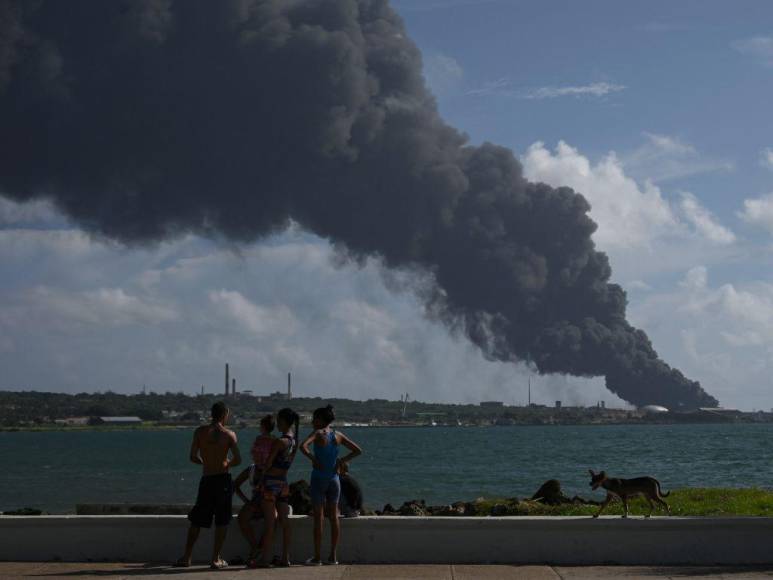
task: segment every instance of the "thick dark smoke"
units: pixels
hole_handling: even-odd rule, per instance
[[[419,268],[433,276],[434,286],[426,295],[429,310],[451,326],[458,327],[493,360],[527,360],[542,372],[605,377],[608,389],[634,404],[659,403],[673,408],[717,405],[717,400],[659,359],[645,333],[630,326],[625,319],[626,292],[611,283],[607,256],[595,250],[587,200],[570,189],[527,182],[511,150],[493,145],[469,146],[465,136],[443,122],[422,78],[421,55],[386,0],[147,0],[125,1],[84,0],[0,1],[0,192],[19,201],[48,197],[85,229],[130,244],[147,243],[188,232],[249,242],[286,228],[291,219],[344,249],[352,257],[379,256],[389,268]]]

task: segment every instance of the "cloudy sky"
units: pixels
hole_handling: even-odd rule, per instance
[[[773,363],[773,281],[768,268],[773,254],[773,129],[769,112],[773,94],[773,8],[768,2],[748,2],[742,12],[720,2],[651,2],[640,6],[606,2],[587,4],[493,0],[395,0],[410,33],[424,53],[426,76],[446,120],[468,133],[473,143],[492,141],[515,149],[529,179],[573,187],[588,198],[598,229],[593,239],[611,258],[615,280],[629,292],[629,321],[647,331],[660,355],[730,407],[773,408],[770,379]],[[397,398],[403,391],[420,400],[525,402],[527,367],[486,361],[468,342],[425,318],[418,299],[400,289],[402,273],[385,274],[377,263],[340,265],[327,242],[295,228],[256,246],[234,247],[190,236],[151,248],[130,250],[78,231],[43,202],[21,205],[0,198],[0,388],[77,392],[108,389],[136,393],[144,384],[156,391],[220,391],[223,363],[228,360],[242,389],[266,391],[281,387],[286,371],[293,371],[297,394]],[[534,398],[539,402],[595,403],[623,405],[603,388],[603,381],[558,377],[534,377]]]

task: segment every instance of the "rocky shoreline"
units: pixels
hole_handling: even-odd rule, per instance
[[[529,515],[537,504],[544,506],[575,505],[599,505],[599,502],[575,496],[571,498],[565,495],[558,480],[552,479],[547,481],[529,498],[510,498],[495,500],[481,498],[471,501],[459,501],[446,505],[427,505],[424,499],[414,499],[406,501],[397,508],[388,502],[381,510],[364,509],[362,515],[420,517],[508,516],[518,516]],[[311,501],[309,485],[304,479],[291,483],[289,502],[293,509],[295,515],[306,515],[311,513]]]

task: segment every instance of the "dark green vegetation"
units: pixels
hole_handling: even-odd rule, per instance
[[[312,410],[329,403],[334,405],[339,422],[390,426],[431,425],[549,425],[687,423],[743,422],[773,422],[773,413],[703,412],[649,414],[638,411],[593,407],[566,407],[559,408],[538,405],[524,406],[431,403],[415,401],[407,403],[378,399],[359,401],[337,398],[294,398],[289,402],[282,393],[261,397],[245,394],[224,398],[222,394],[191,395],[171,392],[128,395],[110,392],[69,394],[28,391],[0,391],[0,429],[88,428],[84,425],[62,424],[64,419],[109,416],[138,416],[145,424],[119,428],[159,428],[181,425],[195,425],[207,420],[211,404],[224,399],[233,412],[232,424],[237,427],[256,424],[261,416],[289,406],[301,413],[303,422],[309,421]],[[118,428],[113,425],[95,428]]]
[[[303,414],[309,414],[317,407],[333,404],[339,421],[362,423],[423,425],[428,423],[484,425],[496,422],[507,424],[516,423],[528,424],[602,422],[622,422],[636,418],[631,412],[611,409],[593,408],[580,408],[514,407],[504,406],[488,408],[470,404],[465,405],[430,403],[412,401],[405,406],[403,402],[378,399],[359,401],[336,398],[293,398],[290,402],[282,395],[260,397],[244,394],[226,397],[208,394],[193,396],[181,393],[123,395],[111,392],[68,394],[27,391],[23,392],[0,391],[0,427],[44,428],[53,426],[55,420],[71,417],[136,416],[160,426],[198,423],[207,418],[212,403],[224,399],[233,412],[234,424],[254,424],[263,414],[275,412],[285,406],[290,406]]]
[[[673,516],[764,516],[769,517],[773,516],[773,491],[756,488],[686,488],[673,490],[666,501],[670,504]],[[482,499],[472,502],[475,515],[540,516],[584,516],[593,515],[599,508],[593,505],[578,505],[568,504],[553,506],[546,505],[530,500]],[[636,516],[649,514],[649,507],[644,499],[638,498],[630,503],[630,514]],[[615,501],[604,510],[604,515],[623,515],[622,503]],[[666,515],[663,510],[655,510],[652,515]]]

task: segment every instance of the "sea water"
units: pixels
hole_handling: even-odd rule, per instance
[[[421,499],[436,505],[481,497],[530,497],[546,479],[558,478],[567,494],[602,499],[602,492],[590,492],[588,469],[603,470],[616,477],[655,476],[666,490],[685,486],[773,488],[773,424],[716,424],[712,425],[646,425],[380,428],[351,428],[342,430],[364,448],[364,454],[353,462],[351,472],[363,486],[366,506],[378,510],[387,502],[398,505],[409,499]],[[192,430],[136,431],[0,432],[0,512],[28,506],[56,513],[73,513],[76,503],[191,503],[195,498],[201,468],[187,461]],[[299,453],[290,472],[290,481],[310,477],[310,462]],[[250,444],[258,432],[248,429],[237,430],[242,455],[248,460]]]

